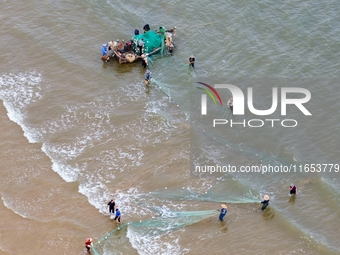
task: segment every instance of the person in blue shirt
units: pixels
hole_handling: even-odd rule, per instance
[[[108,51],[108,48],[107,50],[108,45],[107,44],[103,44],[102,49],[102,56],[107,55]]]
[[[227,212],[227,206],[224,204],[221,205],[222,209],[220,211],[219,220],[222,221],[223,221],[223,219]]]
[[[136,27],[134,31],[134,35],[139,35],[139,29]]]
[[[116,220],[117,223],[120,223],[121,221],[121,214],[118,208],[116,210],[116,214],[114,220]]]

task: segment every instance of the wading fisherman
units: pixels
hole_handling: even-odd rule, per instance
[[[220,211],[219,220],[222,221],[223,221],[223,219],[227,212],[227,206],[224,204],[221,205],[222,209]]]
[[[144,54],[142,54],[141,58],[142,56],[142,65],[145,69],[148,64],[147,57],[145,54]]]
[[[86,248],[88,253],[91,254],[91,247],[93,246],[92,242],[92,238],[86,238],[85,243],[85,248]]]
[[[269,196],[267,195],[264,196],[264,201],[260,202],[262,203],[262,207],[261,210],[265,210],[269,204]]]
[[[115,203],[113,199],[107,204],[107,210],[109,210],[110,215],[115,213]]]
[[[294,194],[295,196],[297,193],[297,187],[293,184],[291,184],[290,187],[290,195]]]
[[[114,221],[115,219],[117,223],[120,223],[121,221],[121,214],[118,208],[116,210],[116,215],[114,219]]]
[[[193,56],[192,54],[189,58],[189,65],[191,65],[194,69],[195,59],[194,54]]]
[[[150,70],[146,70],[144,77],[145,77],[145,85],[148,86],[149,85],[149,81],[150,81],[152,77],[151,78],[151,74]]]

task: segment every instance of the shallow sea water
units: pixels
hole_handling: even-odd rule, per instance
[[[1,1],[0,6],[1,61],[0,68],[0,150],[1,154],[0,207],[0,254],[85,254],[84,243],[86,237],[92,237],[98,254],[339,254],[339,208],[340,190],[338,172],[306,173],[279,174],[237,173],[203,175],[199,177],[190,170],[191,164],[247,165],[272,164],[278,165],[303,164],[339,164],[339,76],[339,4],[336,0],[323,3],[312,1],[288,1],[274,3],[270,1],[210,1],[124,2],[87,0],[81,2],[29,1]],[[244,92],[250,83],[254,88],[255,107],[270,108],[271,94],[267,91],[273,86],[300,86],[309,90],[313,98],[305,105],[313,116],[306,116],[292,107],[287,110],[290,118],[298,119],[299,125],[295,128],[228,128],[204,132],[204,123],[191,122],[199,109],[200,90],[195,89],[200,81],[210,84],[227,83],[239,85]],[[163,24],[166,28],[177,26],[174,56],[152,56],[149,67],[155,80],[148,89],[144,86],[141,62],[121,66],[116,59],[107,63],[100,61],[101,45],[111,40],[130,38],[136,25],[141,29],[148,22],[153,30]],[[106,213],[106,204],[113,197],[122,213],[121,229]],[[228,203],[228,213],[223,223],[217,220],[221,202]],[[260,202],[264,194],[270,195],[271,203],[268,210],[260,212]],[[299,188],[295,199],[288,195],[288,187],[292,182]],[[195,71],[188,67],[187,59],[193,53],[196,59]],[[225,118],[242,119],[225,110]],[[255,118],[251,113],[246,112],[246,119]],[[231,95],[222,91],[223,100]],[[177,216],[174,212],[190,212]]]

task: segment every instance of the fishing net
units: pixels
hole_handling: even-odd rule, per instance
[[[184,201],[182,200],[204,201],[209,202],[230,203],[258,203],[260,200],[250,193],[242,195],[227,195],[222,192],[214,192],[210,191],[202,193],[195,192],[187,189],[167,188],[169,189],[159,189],[149,193],[152,195],[159,198],[173,200],[179,200]]]
[[[127,236],[127,228],[129,224],[130,223],[124,223],[114,229],[110,232],[104,235],[100,238],[98,240],[93,246],[92,250],[93,250],[94,255],[98,255],[121,254],[128,254],[129,251],[131,251],[131,245]]]
[[[134,240],[134,246],[142,246],[154,238],[171,231],[191,225],[213,216],[217,216],[218,212],[217,210],[195,211],[185,211],[181,212],[171,211],[162,211],[158,210],[159,216],[143,221],[124,223],[110,232],[101,237],[94,245],[92,249],[95,255],[112,254],[124,254],[124,246],[128,246],[130,242],[129,237],[137,236],[140,238]]]
[[[168,56],[163,57],[162,61],[157,61],[157,65],[154,65],[155,61],[160,56],[155,55],[149,58],[152,60],[149,63],[151,69],[154,74],[152,84],[156,85],[169,99],[169,101],[177,105],[178,109],[183,112],[187,119],[189,118],[190,108],[190,90],[192,82],[191,79],[196,77],[195,72],[191,67],[182,60],[177,58],[177,57],[169,54]],[[168,76],[168,72],[174,72],[177,74],[174,76]],[[179,83],[177,78],[180,78],[181,82]]]
[[[138,46],[139,40],[143,40],[144,42],[143,52],[141,53],[150,53],[157,49],[158,48],[160,48],[161,53],[164,54],[166,50],[165,44],[164,41],[165,38],[163,33],[157,33],[157,32],[153,30],[149,30],[142,34],[138,35],[136,35],[132,38],[133,42],[133,48],[138,55],[140,52],[140,50]]]
[[[196,96],[198,98],[200,97],[195,94],[201,93],[196,87],[201,85],[192,82],[196,77],[195,71],[185,62],[175,56],[164,57],[162,61],[158,61],[156,66],[153,64],[158,56],[153,56],[150,60],[151,69],[153,73],[153,77],[152,84],[155,84],[164,94],[168,96],[169,100],[177,106],[179,110],[183,112],[187,120],[190,120],[191,113],[198,111],[197,109],[191,109],[194,107],[189,103],[191,102],[190,97]],[[213,129],[208,131],[207,132],[205,124],[196,121],[192,127],[197,134],[202,139],[207,139],[216,142],[229,150],[247,157],[258,160],[259,162],[276,165],[293,163],[291,161],[283,158],[279,158],[274,155],[258,150],[258,148],[244,148],[240,145],[234,144],[227,138],[217,134]],[[232,112],[225,102],[223,102],[221,107],[218,107],[218,114],[219,118],[227,119],[229,120],[233,118]],[[170,69],[178,74],[175,78],[167,76],[168,69]],[[178,78],[181,78],[181,82],[178,84]],[[202,143],[206,144],[207,140]]]
[[[134,222],[130,223],[128,227],[128,231],[132,231],[140,236],[144,235],[145,236],[152,237],[156,236],[181,228],[185,227],[203,220],[216,215],[219,213],[217,210],[208,210],[204,211],[193,211],[171,212],[161,212],[161,217],[155,217],[145,221],[138,222]]]

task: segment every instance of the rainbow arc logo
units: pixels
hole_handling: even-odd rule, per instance
[[[220,96],[216,90],[216,89],[212,87],[212,86],[202,82],[197,82],[197,83],[202,85],[208,88],[208,89],[200,87],[197,87],[198,89],[203,90],[206,94],[210,96],[210,97],[213,101],[216,106],[218,99],[219,102],[222,107],[222,103],[223,104]],[[201,111],[202,115],[206,115],[207,111],[207,106],[206,101],[207,103],[206,95],[204,94],[202,94],[201,99],[201,107],[202,105]],[[216,101],[216,96],[217,98],[217,100]],[[211,90],[208,90],[209,89]]]

